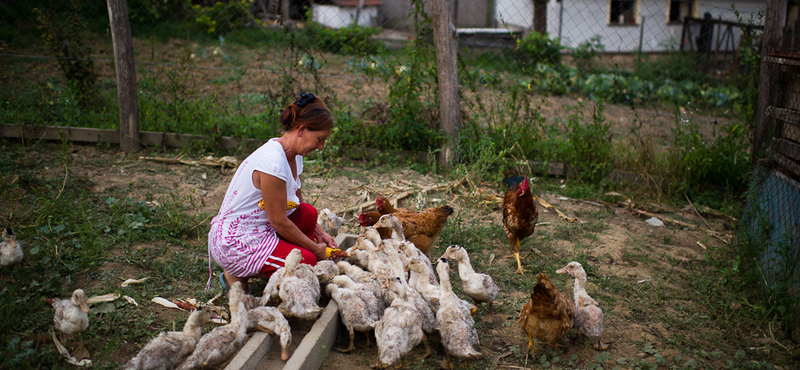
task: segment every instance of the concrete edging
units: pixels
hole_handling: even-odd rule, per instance
[[[326,308],[307,333],[284,366],[283,370],[317,370],[329,351],[337,336],[340,319],[338,312],[338,304],[331,299]],[[261,332],[256,332],[239,351],[230,363],[226,366],[224,370],[255,370],[264,357],[271,351],[274,346],[279,346],[277,336]]]

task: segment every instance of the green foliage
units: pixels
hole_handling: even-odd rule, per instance
[[[327,27],[313,21],[307,29],[309,39],[313,41],[314,45],[321,50],[331,52],[337,54],[361,56],[379,53],[385,49],[382,43],[374,41],[370,37],[379,34],[382,29],[375,27],[351,26],[338,29],[334,29]]]
[[[93,59],[91,60],[92,48],[86,40],[86,26],[80,12],[80,3],[76,0],[70,0],[70,9],[58,15],[52,7],[44,10],[34,8],[38,27],[41,31],[43,43],[48,47],[51,54],[56,58],[61,69],[69,83],[73,85],[77,93],[76,98],[84,105],[90,104],[95,95],[94,88],[98,79]]]
[[[612,169],[612,159],[613,155],[612,148],[611,127],[603,113],[605,107],[601,104],[597,104],[592,107],[592,116],[590,121],[586,122],[583,112],[583,105],[579,104],[578,109],[567,119],[567,136],[569,140],[569,147],[566,153],[571,170],[575,171],[577,178],[594,183],[598,183],[609,175]]]
[[[558,39],[550,39],[548,35],[532,31],[522,38],[517,40],[517,47],[513,52],[522,66],[534,66],[540,63],[551,65],[558,65],[561,61],[561,51],[563,48]]]
[[[253,20],[250,13],[251,5],[255,0],[231,0],[229,1],[216,1],[212,6],[206,6],[198,4],[191,6],[194,13],[195,22],[209,34],[219,35],[240,27]]]
[[[676,117],[675,140],[670,153],[674,165],[680,172],[677,176],[683,180],[685,186],[699,189],[711,186],[721,189],[729,189],[739,193],[745,189],[750,172],[749,147],[749,132],[745,124],[737,123],[731,123],[719,126],[719,132],[713,142],[709,143],[701,134],[696,123]]]
[[[161,24],[163,20],[172,22],[176,21],[175,17],[180,17],[187,13],[186,10],[191,3],[185,0],[137,0],[128,2],[128,12],[130,21],[133,26],[142,25],[140,26],[153,25],[154,23]]]
[[[605,46],[601,42],[603,36],[596,35],[582,42],[577,47],[572,50],[572,58],[579,71],[583,74],[589,73],[594,69],[594,65],[601,52],[605,50]]]

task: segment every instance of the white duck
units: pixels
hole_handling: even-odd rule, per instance
[[[173,331],[163,332],[151,340],[131,359],[123,366],[123,370],[141,370],[174,369],[185,358],[193,352],[201,336],[202,325],[208,321],[211,316],[211,311],[207,306],[192,312],[189,316],[184,326],[182,331]]]
[[[23,261],[24,254],[19,243],[16,239],[16,235],[11,227],[3,228],[2,235],[3,240],[0,244],[0,267],[8,267]]]
[[[326,286],[326,291],[330,296],[338,305],[338,310],[343,324],[348,331],[350,340],[348,348],[336,350],[340,352],[352,352],[355,348],[354,343],[355,331],[366,333],[373,329],[381,317],[374,314],[374,307],[371,309],[362,297],[371,297],[371,304],[375,305],[377,300],[368,289],[364,288],[367,295],[358,294],[355,290],[349,289],[336,283],[336,279],[341,277],[337,276],[332,283]]]
[[[355,282],[365,285],[377,297],[383,300],[383,307],[389,306],[386,303],[386,292],[381,288],[381,284],[375,275],[371,272],[349,263],[345,261],[339,261],[337,264],[343,274],[349,277]],[[391,302],[392,301],[388,301],[390,306]]]
[[[492,314],[493,310],[493,303],[498,293],[499,289],[493,280],[491,276],[481,273],[476,273],[472,266],[466,249],[458,245],[450,245],[444,254],[445,258],[457,261],[458,265],[458,273],[461,280],[464,293],[471,298],[475,302],[476,306],[482,302],[487,302],[489,306],[489,313]]]
[[[434,313],[438,311],[440,303],[440,285],[434,285],[430,283],[429,272],[423,262],[414,259],[409,262],[408,267],[411,273],[411,276],[409,280],[409,285],[416,289],[422,297],[427,302]]]
[[[373,366],[383,369],[401,360],[418,344],[423,340],[424,336],[420,317],[414,304],[407,299],[405,287],[400,278],[396,277],[387,281],[387,287],[397,295],[390,307],[386,308],[382,317],[374,329],[379,353],[378,362]]]
[[[316,319],[323,309],[317,305],[320,297],[320,286],[319,281],[309,266],[305,264],[300,264],[302,257],[300,249],[293,249],[286,258],[283,274],[280,279],[279,296],[282,302],[278,306],[287,317],[295,317],[305,320],[312,320]]]
[[[236,353],[246,340],[247,336],[248,317],[242,297],[245,293],[241,283],[237,281],[232,284],[229,294],[230,323],[216,328],[201,337],[194,350],[178,369],[184,370],[216,367],[229,359]]]
[[[563,268],[558,270],[557,273],[567,273],[574,277],[574,284],[573,293],[576,310],[574,322],[579,334],[583,333],[589,340],[595,350],[607,350],[608,344],[601,343],[601,337],[603,329],[603,313],[597,302],[589,296],[585,289],[587,278],[585,271],[579,262],[573,261]]]
[[[276,307],[269,307],[261,306],[247,311],[247,327],[248,331],[259,330],[267,332],[271,334],[278,335],[281,348],[281,360],[286,361],[289,357],[289,348],[292,338],[291,328],[288,321]]]
[[[63,335],[71,337],[77,334],[80,342],[75,354],[75,358],[79,359],[84,358],[88,358],[88,352],[83,345],[79,335],[87,329],[89,324],[88,315],[89,309],[85,292],[81,289],[76,289],[72,294],[70,299],[45,299],[55,310],[54,320],[55,328]]]
[[[345,219],[337,215],[327,208],[323,208],[320,212],[318,216],[317,223],[329,234],[333,237],[337,237],[340,227],[345,223]]]
[[[315,266],[312,267],[312,270],[318,279],[321,284],[326,284],[335,276],[339,275],[340,273],[339,269],[335,262],[331,260],[322,260],[317,262]]]
[[[375,320],[379,320],[383,313],[386,307],[382,297],[380,294],[376,295],[372,288],[367,285],[354,281],[349,275],[338,275],[330,281],[340,287],[349,289],[354,291],[360,298],[365,303],[367,314],[373,316]]]
[[[469,359],[482,355],[475,348],[479,343],[479,338],[475,328],[473,319],[468,308],[469,304],[458,298],[452,290],[449,274],[450,270],[448,260],[442,257],[437,265],[441,289],[440,306],[436,314],[442,344],[446,350],[446,355],[441,366],[446,369],[454,369],[450,360],[451,356],[463,359]]]

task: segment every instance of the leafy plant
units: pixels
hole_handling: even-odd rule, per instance
[[[193,5],[192,9],[195,13],[195,21],[200,26],[209,34],[217,35],[240,27],[250,21],[252,17],[250,13],[251,4],[255,0],[232,0],[228,1],[215,1],[213,5],[209,6],[198,4]]]
[[[552,65],[558,65],[561,61],[561,51],[563,47],[558,39],[550,39],[548,35],[537,32],[530,32],[521,39],[517,39],[517,48],[513,51],[523,66],[534,66],[540,63]]]
[[[313,41],[315,46],[322,50],[338,54],[361,56],[379,53],[386,48],[382,45],[384,44],[371,40],[371,36],[379,34],[382,29],[375,27],[351,26],[337,29],[326,27],[316,22],[312,22],[307,29],[309,39]]]
[[[603,36],[595,35],[590,38],[580,43],[577,47],[572,50],[572,58],[574,62],[581,74],[586,74],[594,69],[594,65],[601,52],[605,51],[605,47],[601,41]]]

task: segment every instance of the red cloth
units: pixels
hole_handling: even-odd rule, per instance
[[[294,249],[301,249],[303,259],[300,262],[313,266],[317,264],[317,258],[311,251],[286,241],[282,236],[278,235],[280,240],[268,259],[266,264],[262,268],[260,272],[269,276],[279,268],[284,266],[286,256]],[[311,239],[315,240],[314,232],[317,224],[318,211],[311,205],[307,203],[301,203],[298,207],[288,218],[307,236]]]

